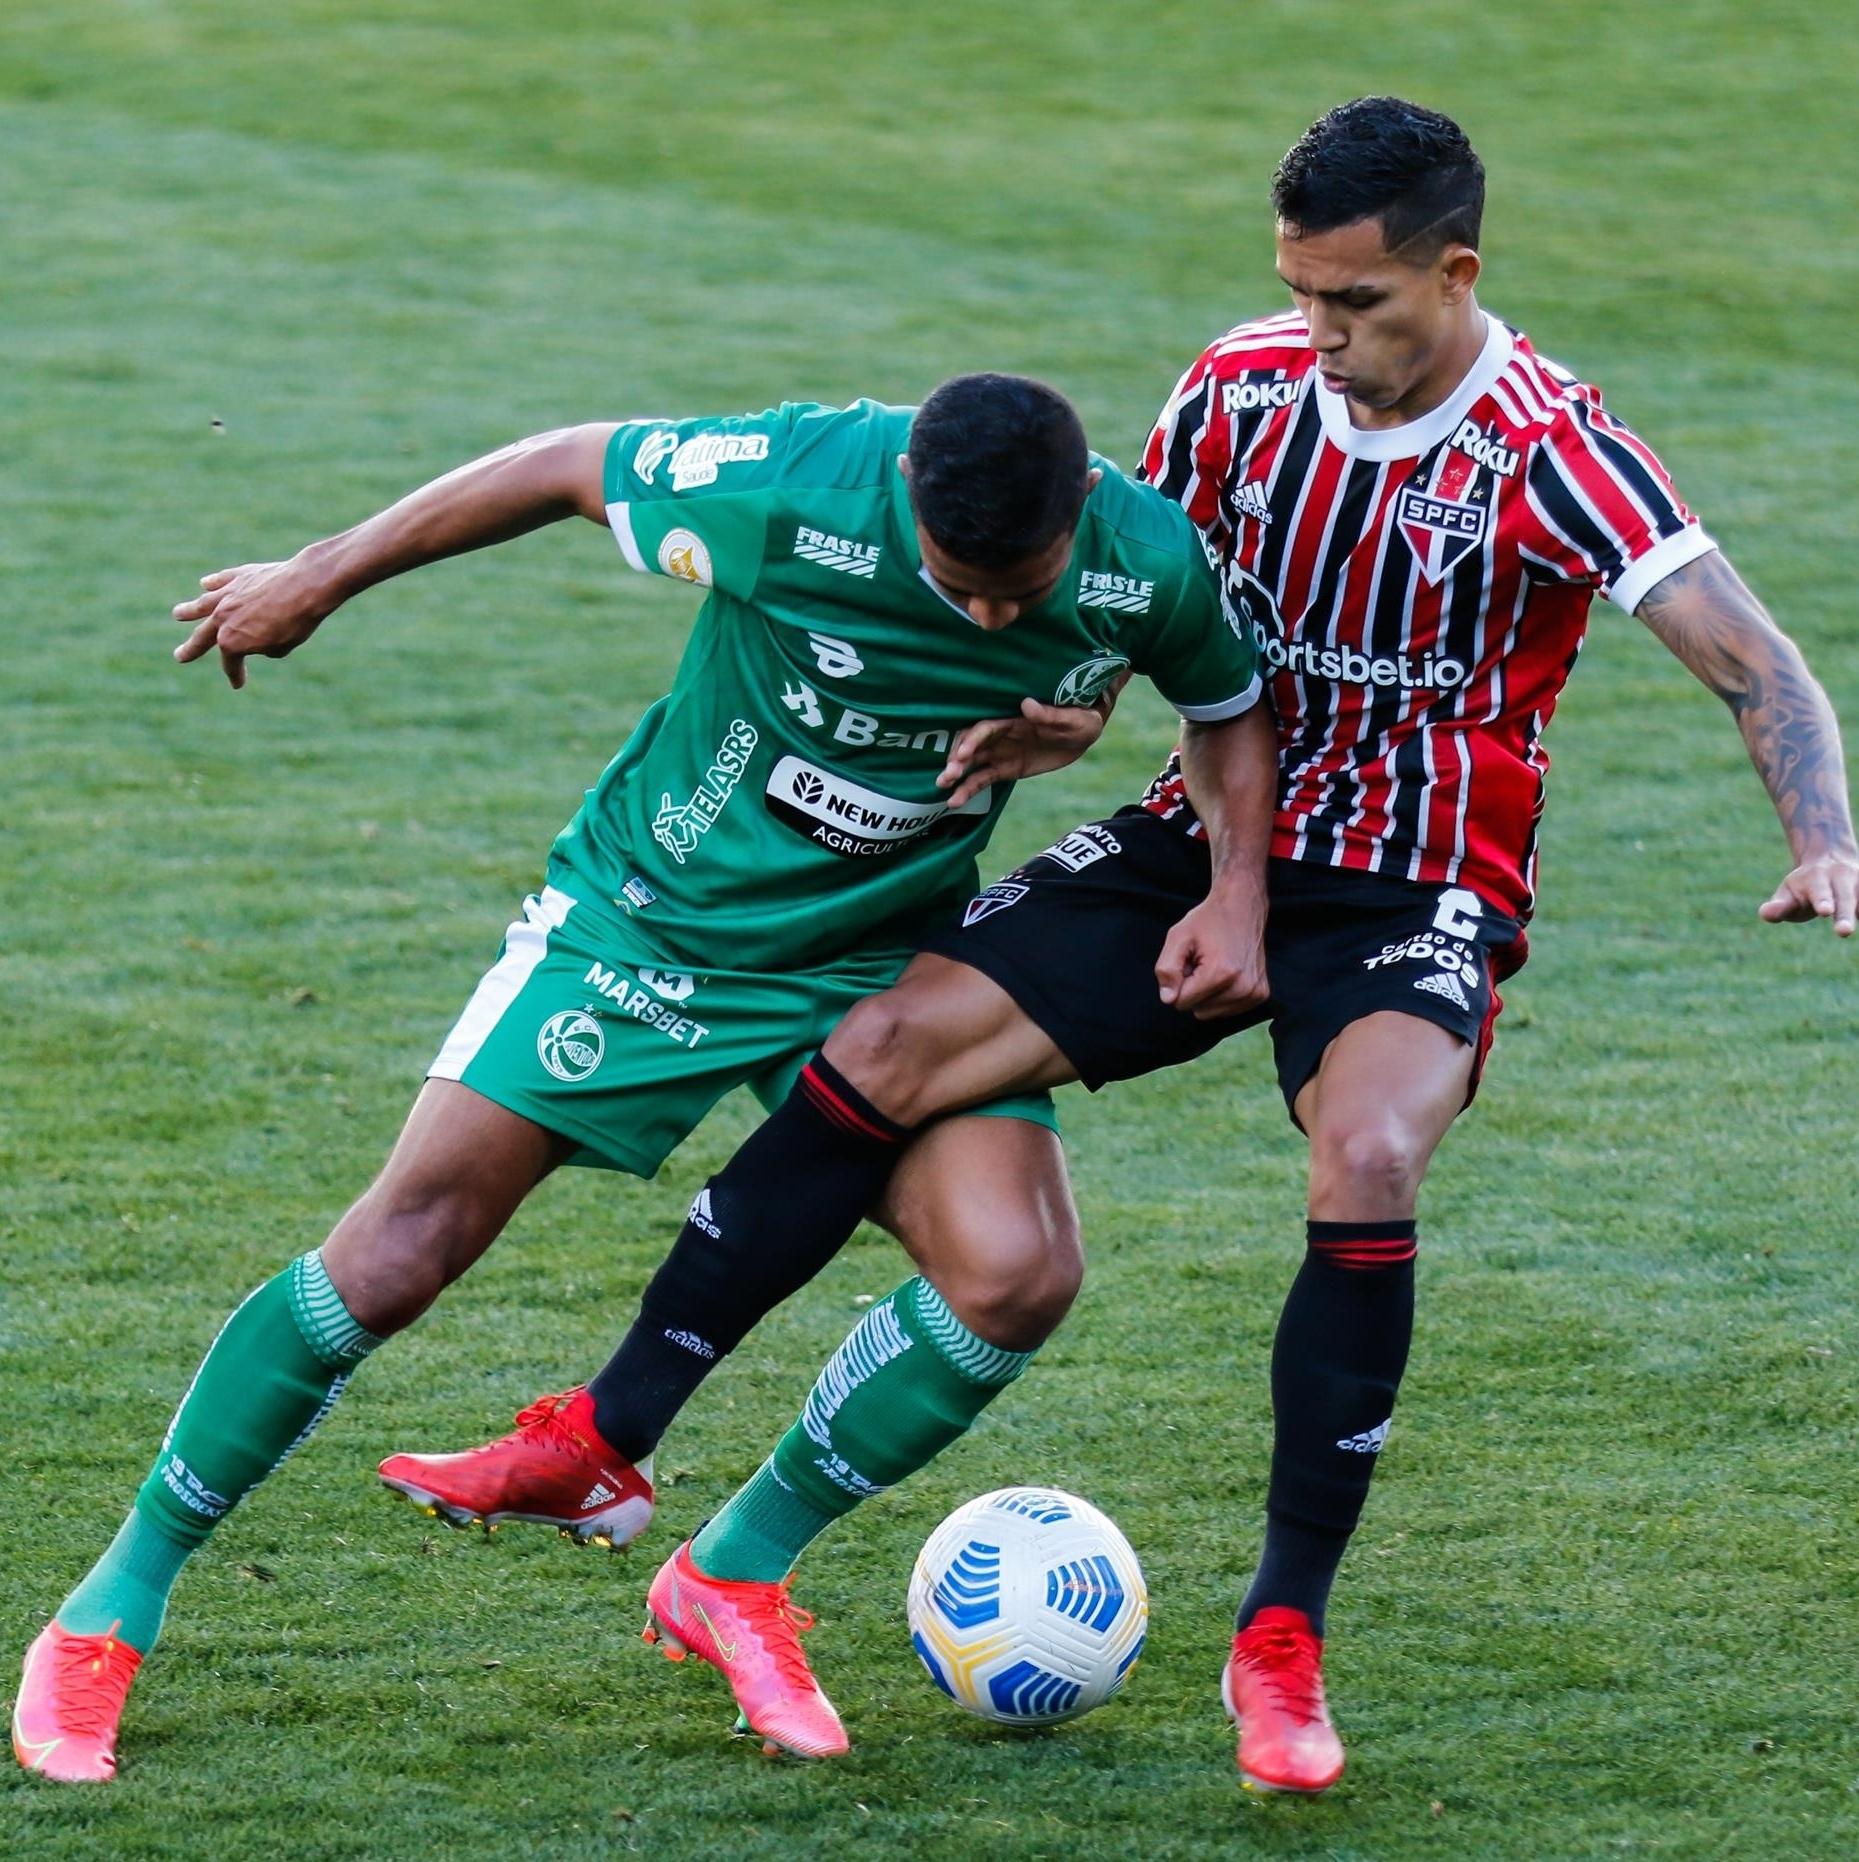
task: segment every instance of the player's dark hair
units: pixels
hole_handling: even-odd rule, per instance
[[[1484,167],[1461,128],[1451,118],[1400,98],[1379,96],[1358,99],[1326,112],[1292,146],[1277,168],[1271,192],[1275,213],[1293,237],[1326,232],[1373,216],[1381,222],[1384,247],[1392,253],[1417,242],[1415,256],[1430,257],[1451,242],[1478,247],[1485,190]]]
[[[940,549],[958,562],[980,569],[1002,569],[1037,555],[1076,528],[1088,489],[1089,457],[1082,423],[1068,400],[1050,385],[1026,377],[978,372],[953,378],[936,388],[917,411],[908,437],[909,486],[916,517]]]

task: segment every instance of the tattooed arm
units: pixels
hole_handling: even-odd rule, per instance
[[[1831,917],[1838,936],[1851,936],[1859,910],[1859,850],[1856,846],[1838,725],[1826,695],[1809,671],[1797,646],[1781,631],[1721,553],[1714,550],[1655,584],[1636,609],[1637,616],[1709,688],[1728,704],[1775,807],[1796,864],[1759,911],[1768,923]]]

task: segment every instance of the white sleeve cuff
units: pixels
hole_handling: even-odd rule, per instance
[[[1259,701],[1263,690],[1260,678],[1255,674],[1247,688],[1229,699],[1213,705],[1191,705],[1174,703],[1175,710],[1185,720],[1198,723],[1213,723],[1231,720],[1247,712]]]
[[[1604,592],[1609,600],[1629,613],[1634,613],[1648,592],[1664,578],[1718,548],[1716,542],[1699,525],[1693,524],[1657,543],[1652,549],[1628,564]]]
[[[620,548],[629,566],[637,572],[649,573],[649,566],[640,551],[634,533],[630,516],[630,504],[623,502],[614,502],[606,504],[607,519]]]

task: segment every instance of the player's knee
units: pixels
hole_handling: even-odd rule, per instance
[[[935,1065],[937,1049],[932,1022],[913,990],[894,988],[856,1003],[834,1030],[823,1050],[827,1058],[862,1094],[889,1117],[904,1125],[918,1125],[945,1108],[935,1103]]]
[[[1054,1332],[1070,1310],[1082,1283],[1084,1266],[1081,1240],[1074,1221],[1056,1216],[992,1236],[985,1254],[946,1276],[950,1283],[940,1289],[962,1323],[984,1340],[1005,1350],[1027,1351],[1035,1348]]]
[[[476,1215],[468,1198],[455,1191],[408,1197],[383,1193],[379,1184],[343,1220],[323,1247],[323,1260],[333,1285],[353,1318],[379,1337],[389,1336],[416,1321],[458,1273],[457,1260],[469,1243]],[[463,1256],[475,1259],[475,1248]]]
[[[1312,1184],[1329,1201],[1339,1196],[1352,1206],[1358,1205],[1361,1219],[1399,1219],[1411,1211],[1425,1167],[1426,1153],[1418,1138],[1396,1119],[1367,1121],[1320,1133],[1313,1145]]]

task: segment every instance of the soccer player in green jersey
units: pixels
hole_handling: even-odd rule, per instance
[[[174,614],[192,629],[175,657],[192,662],[216,649],[235,689],[251,656],[287,656],[352,596],[394,575],[576,515],[610,527],[628,563],[708,590],[670,694],[653,706],[552,847],[546,875],[447,1039],[382,1174],[323,1241],[250,1294],[220,1329],[115,1540],[29,1649],[12,1731],[21,1764],[59,1780],[111,1778],[121,1709],[188,1555],[321,1421],[363,1359],[472,1265],[538,1181],[565,1162],[651,1174],[723,1094],[743,1083],[777,1105],[845,1010],[898,976],[918,938],[975,893],[977,860],[1025,758],[984,789],[946,773],[952,741],[975,719],[1088,705],[1128,671],[1150,676],[1186,719],[1189,775],[1215,845],[1215,888],[1177,930],[1185,997],[1234,1010],[1264,996],[1261,887],[1273,754],[1253,658],[1180,507],[1089,455],[1075,413],[1058,393],[1022,378],[981,374],[946,383],[920,408],[787,406],[753,418],[590,425],[538,437],[458,469],[355,528],[277,562],[219,570]],[[903,1460],[925,1460],[970,1423],[1062,1314],[1076,1284],[1077,1237],[1048,1098],[1040,1093],[949,1122],[911,1151],[884,1206],[921,1271],[897,1296],[925,1344],[881,1382]],[[667,1341],[667,1349],[720,1355],[800,1280],[780,1249],[718,1290],[710,1336]],[[584,1521],[624,1538],[650,1516],[650,1467],[618,1466]],[[816,1059],[822,1147],[863,1103]],[[1024,1221],[995,1221],[991,1185],[1012,1180]],[[1020,1288],[1010,1319],[972,1288]]]

